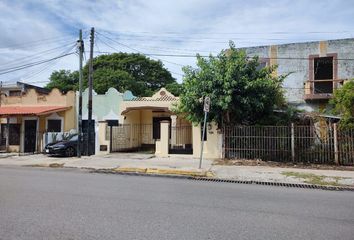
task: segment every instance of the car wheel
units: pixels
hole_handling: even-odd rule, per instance
[[[75,149],[72,147],[68,147],[65,152],[65,155],[68,157],[73,157],[75,154]]]

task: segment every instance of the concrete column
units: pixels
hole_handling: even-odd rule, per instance
[[[136,124],[130,124],[130,130],[129,134],[130,138],[129,137],[130,144],[129,144],[131,149],[133,149],[134,145],[134,129],[133,129],[135,126],[141,128],[141,125],[137,126]],[[141,129],[139,129],[139,134],[138,136],[140,144],[141,144],[142,140]]]
[[[326,57],[327,53],[328,45],[327,41],[320,41],[319,44],[319,53],[320,57]]]
[[[276,65],[278,64],[277,60],[278,54],[278,46],[276,45],[271,45],[269,51],[270,49],[270,60],[269,62],[272,67],[272,65]],[[277,69],[273,71],[272,75],[275,77],[277,76]]]
[[[177,124],[176,119],[177,121],[177,117],[178,116],[174,115],[169,116],[171,117],[171,144],[172,146],[176,145],[177,141],[176,126]]]
[[[106,139],[106,128],[111,128],[107,126],[107,122],[99,121],[101,122],[98,122],[98,139],[99,151],[95,153],[98,154],[105,154],[109,153],[111,149],[110,148],[110,140],[108,139]],[[100,146],[102,145],[107,147],[105,151],[104,148],[101,151]]]
[[[197,126],[193,125],[192,129],[193,143],[193,157],[197,158],[200,157],[201,141],[201,127],[199,123]]]
[[[161,121],[160,125],[161,129],[160,136],[160,156],[163,157],[168,157],[169,143],[169,121]]]

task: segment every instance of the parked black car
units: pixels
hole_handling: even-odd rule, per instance
[[[50,143],[45,146],[45,151],[47,154],[54,155],[60,155],[70,157],[76,156],[77,154],[78,135],[73,135],[70,139],[64,140],[58,142]]]

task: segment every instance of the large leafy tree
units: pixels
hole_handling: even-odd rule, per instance
[[[157,61],[150,59],[143,55],[131,53],[124,53],[123,52],[106,55],[101,55],[94,58],[93,63],[93,67],[94,71],[93,76],[94,81],[93,86],[96,92],[101,94],[106,92],[109,87],[113,87],[122,92],[126,90],[131,90],[136,96],[149,96],[162,87],[170,87],[171,92],[178,94],[178,84],[171,74],[163,65],[161,61]],[[50,83],[46,86],[49,88],[57,87],[63,91],[66,91],[72,89],[78,89],[78,77],[71,80],[75,80],[75,84],[68,85],[71,74],[78,76],[77,70],[73,73],[63,70],[58,71],[66,74],[57,75],[55,71],[50,78]],[[87,87],[88,77],[88,63],[84,66],[83,73],[83,83],[84,87]]]
[[[183,68],[185,75],[183,82],[183,89],[180,98],[180,103],[178,107],[178,111],[186,114],[187,119],[195,123],[203,121],[203,105],[201,98],[208,96],[211,98],[211,107],[208,119],[217,122],[220,127],[222,123],[231,124],[274,124],[274,109],[284,105],[284,101],[283,92],[281,86],[285,76],[276,76],[272,74],[277,66],[273,66],[261,68],[257,57],[249,59],[244,51],[235,48],[234,44],[230,41],[230,49],[221,51],[217,56],[210,55],[207,59],[197,55],[197,68],[193,68],[189,66]]]
[[[76,71],[72,72],[69,70],[61,70],[57,71],[53,71],[50,77],[50,81],[46,86],[46,88],[50,89],[57,88],[61,90],[62,92],[66,92],[70,90],[76,90],[78,86],[79,77],[79,73]]]
[[[335,91],[333,99],[331,99],[331,104],[335,105],[334,106],[334,113],[339,114],[341,115],[340,126],[341,128],[346,129],[354,129],[354,78],[346,83],[340,88]]]

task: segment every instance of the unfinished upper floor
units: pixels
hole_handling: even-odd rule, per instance
[[[354,41],[353,37],[348,39],[308,42],[255,47],[244,48],[248,56],[259,56],[261,65],[279,65],[274,74],[279,75],[288,75],[285,80],[283,85],[286,97],[288,102],[297,106],[307,111],[316,111],[328,101],[332,97],[335,90],[343,85],[345,81],[354,77],[354,50],[353,52]]]

